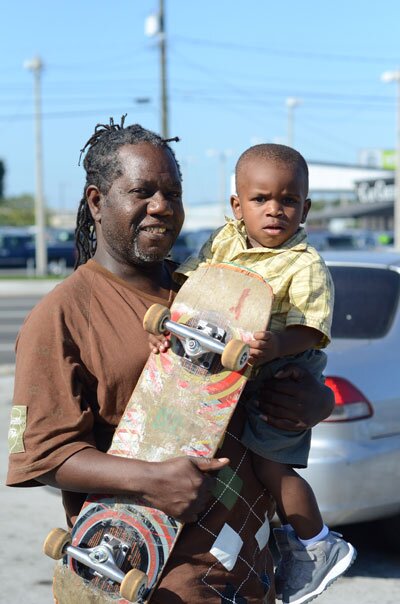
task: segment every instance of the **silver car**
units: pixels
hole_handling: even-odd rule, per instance
[[[335,284],[335,304],[331,344],[328,348],[327,383],[335,391],[336,406],[332,415],[314,429],[308,468],[301,472],[313,487],[325,522],[330,526],[384,518],[394,516],[390,520],[391,532],[397,535],[400,527],[400,267],[400,253],[373,251],[323,252]]]

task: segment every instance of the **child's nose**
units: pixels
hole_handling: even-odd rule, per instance
[[[266,205],[266,211],[268,215],[278,215],[282,214],[283,211],[282,206],[279,201],[275,200],[276,199],[271,199]]]

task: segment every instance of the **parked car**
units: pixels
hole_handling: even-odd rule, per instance
[[[203,228],[203,229],[182,232],[178,237],[171,251],[170,257],[177,263],[182,263],[188,256],[196,254],[200,251],[201,247],[212,233],[214,229],[207,229]]]
[[[30,257],[30,249],[33,244],[34,246],[34,234],[23,228],[11,227],[0,227],[0,268],[20,268],[26,267],[28,258]]]
[[[335,392],[336,405],[332,415],[313,430],[309,467],[300,473],[313,485],[325,522],[331,526],[390,517],[386,525],[390,527],[389,533],[399,549],[398,532],[400,524],[400,262],[400,254],[385,251],[361,252],[323,252],[335,285],[335,302],[331,343],[327,350],[328,358],[325,381]]]
[[[330,250],[361,250],[372,249],[378,246],[378,232],[360,229],[345,230],[338,232],[332,232],[328,230],[316,230],[310,229],[307,233],[309,243],[319,251]]]
[[[32,228],[0,227],[0,268],[21,268],[34,267],[35,261],[35,235]],[[74,231],[71,229],[46,229],[46,235],[47,251],[49,272],[55,273],[62,272],[65,267],[73,267],[75,262],[76,252],[74,237]]]

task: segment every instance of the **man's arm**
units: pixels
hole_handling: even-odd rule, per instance
[[[111,493],[118,495],[140,497],[150,506],[155,507],[183,522],[194,522],[207,505],[216,480],[208,472],[217,471],[230,462],[227,458],[211,459],[181,457],[161,462],[148,462],[119,457],[103,453],[94,448],[85,448],[72,455],[57,468],[37,478],[40,483],[69,491],[88,493]]]
[[[323,384],[306,370],[293,364],[289,364],[278,372],[274,377],[265,381],[259,391],[259,407],[263,417],[270,425],[283,430],[296,431],[311,428],[328,417],[332,412],[335,404],[332,390]]]

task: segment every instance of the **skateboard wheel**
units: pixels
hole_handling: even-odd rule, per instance
[[[249,357],[249,346],[241,340],[234,339],[229,341],[226,345],[224,350],[221,356],[221,362],[224,368],[233,371],[237,371],[243,368],[248,361]]]
[[[120,586],[120,595],[124,598],[130,602],[140,602],[143,598],[145,592],[147,588],[148,579],[145,573],[137,569],[131,569],[125,576]]]
[[[47,536],[43,545],[43,552],[49,557],[55,560],[61,559],[64,555],[64,548],[71,543],[71,534],[68,532],[60,528],[55,528]]]
[[[160,304],[153,304],[147,311],[144,317],[143,322],[143,326],[146,331],[154,335],[161,335],[167,330],[163,327],[165,320],[169,320],[171,315],[169,308],[166,307]]]

